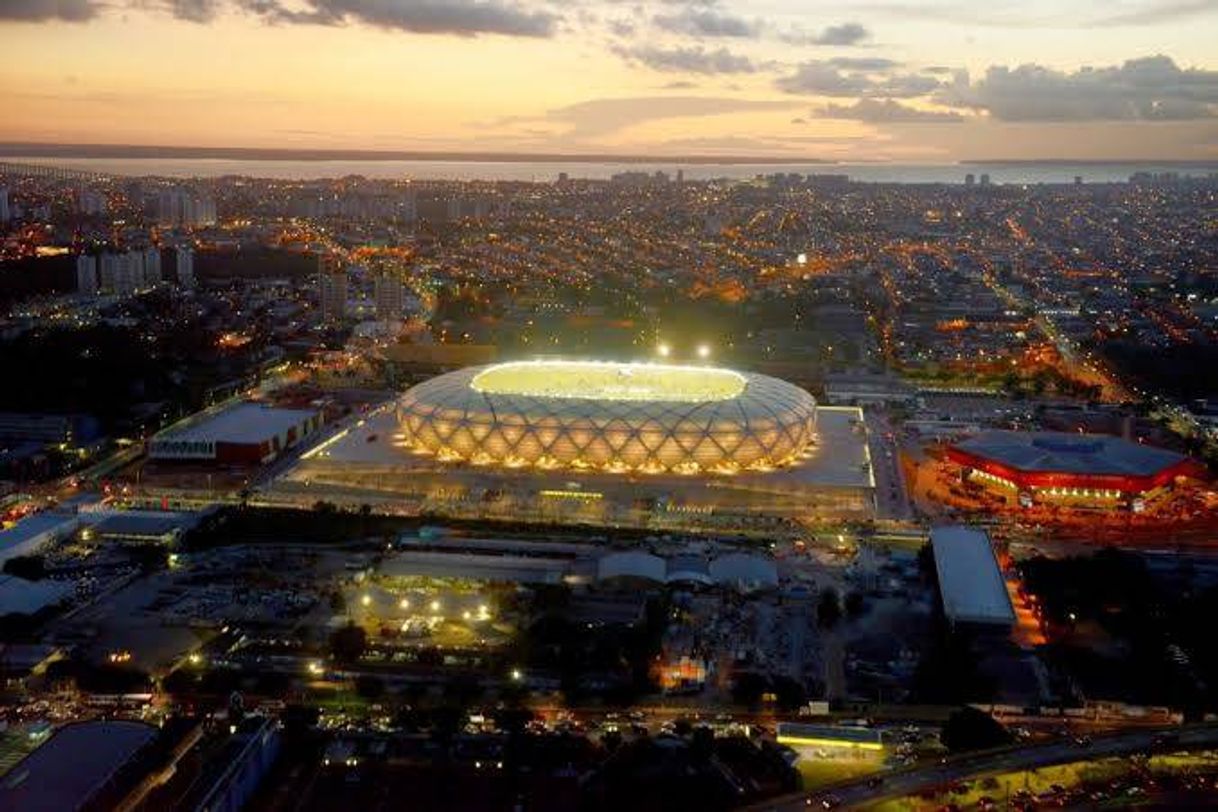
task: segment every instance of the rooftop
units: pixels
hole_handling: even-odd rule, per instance
[[[1024,471],[1134,476],[1151,474],[1184,461],[1186,457],[1175,452],[1125,440],[1116,436],[1062,432],[1029,432],[994,430],[984,432],[957,444],[957,448],[966,452],[998,461],[1012,468]]]
[[[746,388],[747,378],[737,372],[720,368],[661,364],[582,361],[527,361],[500,364],[488,367],[473,378],[469,386],[481,393],[571,399],[628,401],[701,402],[728,400],[739,396]]]
[[[156,437],[161,440],[170,439],[178,441],[212,441],[228,443],[247,443],[260,442],[274,435],[282,433],[314,415],[313,411],[278,408],[259,403],[244,401],[228,407],[185,425],[171,427]]]
[[[984,531],[962,526],[943,526],[931,529],[931,540],[945,613],[951,621],[997,625],[1012,625],[1015,617],[1006,585],[996,559],[988,536]]]
[[[112,720],[75,723],[61,728],[48,741],[9,770],[0,782],[0,808],[24,810],[28,812],[57,812],[80,809],[100,794],[123,767],[157,736],[157,729],[141,722]]]

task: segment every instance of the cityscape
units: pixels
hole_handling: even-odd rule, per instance
[[[1218,297],[1218,8],[1161,1],[968,9],[957,3],[852,7],[715,1],[566,6],[541,0],[184,2],[19,1],[0,9],[0,37],[18,65],[0,84],[10,115],[0,137],[0,810],[254,810],[873,810],[1204,809],[1218,799]],[[214,48],[214,74],[159,59],[203,40]],[[387,74],[406,46],[420,49],[414,75]],[[1153,33],[1165,54],[1139,52]]]

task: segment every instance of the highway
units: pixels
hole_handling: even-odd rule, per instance
[[[1159,736],[1175,737],[1163,746],[1170,751],[1218,746],[1218,723],[1193,726],[1141,730],[1096,737],[1088,746],[1080,745],[1071,740],[1025,746],[951,758],[943,762],[877,774],[882,780],[873,787],[874,777],[853,780],[815,790],[790,794],[744,808],[753,812],[792,812],[822,805],[822,801],[841,808],[853,808],[885,800],[915,795],[926,790],[989,775],[1014,772],[1080,761],[1127,755],[1155,750]]]

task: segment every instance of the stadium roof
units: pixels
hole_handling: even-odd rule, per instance
[[[170,439],[180,441],[211,441],[225,443],[255,443],[285,432],[316,414],[314,411],[279,408],[253,402],[241,402],[185,426],[170,428],[158,435],[157,439]]]
[[[1030,432],[991,430],[956,444],[957,449],[995,461],[1014,469],[1030,472],[1051,472],[1124,476],[1147,476],[1187,460],[1185,456],[1171,451],[1128,441],[1116,436],[1059,432]]]
[[[931,529],[931,541],[945,614],[951,622],[991,625],[1011,626],[1016,619],[1005,582],[998,565],[988,535],[983,531],[961,526],[944,526]]]

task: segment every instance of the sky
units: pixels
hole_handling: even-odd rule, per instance
[[[915,162],[998,159],[1218,160],[1218,0],[659,0],[645,3],[628,0],[0,0],[0,103],[0,141],[244,147],[630,153],[649,155],[762,155],[794,159]]]

